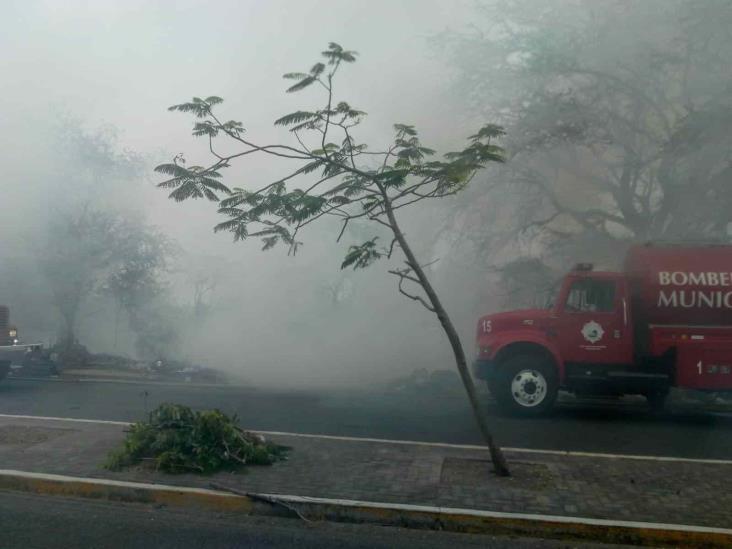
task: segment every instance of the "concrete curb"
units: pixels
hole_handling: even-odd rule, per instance
[[[463,509],[340,500],[329,500],[291,496],[266,496],[278,499],[295,508],[307,518],[345,522],[367,522],[390,526],[443,530],[456,532],[566,539],[612,543],[644,545],[674,545],[688,547],[729,547],[732,542],[732,530],[681,525],[606,520],[572,517],[508,513]]]
[[[173,386],[199,388],[216,388],[251,389],[251,385],[218,383],[201,383],[181,381],[174,381],[156,380],[141,378],[125,378],[101,377],[97,378],[91,377],[45,377],[23,376],[9,376],[5,379],[12,381],[29,381],[44,382],[67,383],[97,383],[158,386]]]
[[[358,501],[271,494],[244,494],[233,491],[217,490],[35,473],[12,470],[0,470],[0,490],[12,490],[47,495],[88,498],[98,500],[141,503],[234,512],[252,515],[276,515],[297,516],[309,521],[323,520],[475,533],[568,539],[643,545],[670,545],[706,548],[732,546],[732,529],[727,529],[682,525],[619,521],[576,517],[550,516]]]

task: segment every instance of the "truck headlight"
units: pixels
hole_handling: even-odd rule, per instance
[[[17,338],[17,329],[13,328],[11,328],[8,333],[9,337],[13,339]]]
[[[488,345],[479,345],[477,346],[476,347],[476,356],[479,358],[485,356],[490,355],[491,351],[491,347]]]

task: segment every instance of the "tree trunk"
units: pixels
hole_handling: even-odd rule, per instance
[[[74,347],[76,341],[75,332],[75,324],[76,318],[74,313],[69,312],[63,313],[62,311],[63,325],[61,337],[62,339],[61,343],[63,351],[68,352]]]
[[[458,371],[465,389],[476,421],[489,450],[495,473],[500,476],[510,476],[510,472],[501,448],[495,443],[486,421],[486,415],[477,397],[474,383],[468,369],[465,353],[458,334],[425,273],[416,258],[405,238],[398,224],[389,199],[384,189],[381,188],[386,214],[395,237],[406,257],[408,264],[414,272],[426,294],[428,299],[436,314],[451,345]]]
[[[114,340],[113,348],[115,352],[117,351],[118,341],[119,324],[121,308],[121,305],[118,303],[116,307],[115,314]]]

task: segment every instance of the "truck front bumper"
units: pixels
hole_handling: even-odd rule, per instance
[[[494,361],[490,359],[475,359],[472,364],[472,372],[474,377],[486,381],[492,377],[494,370]]]

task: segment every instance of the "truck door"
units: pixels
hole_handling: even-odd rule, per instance
[[[620,364],[631,364],[633,355],[632,334],[626,297],[625,281],[621,278],[586,276],[571,277],[564,286],[563,299],[558,305],[558,331],[560,351],[566,363]]]

